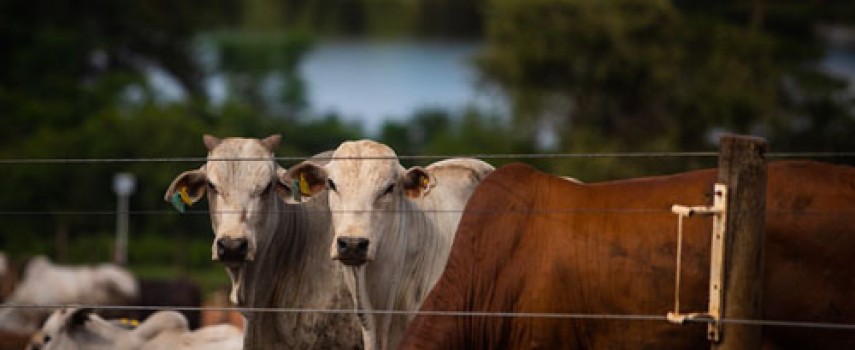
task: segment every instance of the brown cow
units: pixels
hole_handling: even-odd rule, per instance
[[[706,170],[673,175],[584,185],[572,183],[521,165],[509,165],[490,174],[471,197],[457,233],[446,270],[424,303],[421,311],[514,312],[643,315],[663,315],[673,307],[677,218],[668,209],[674,204],[710,204],[716,170]],[[855,168],[811,162],[781,162],[768,165],[766,230],[764,274],[764,319],[855,324],[855,270],[850,266],[855,248],[855,217],[845,211],[855,208]],[[519,317],[452,316],[420,315],[411,323],[400,349],[698,349],[708,347],[704,324],[676,325],[661,321]],[[685,222],[681,310],[699,311],[706,310],[711,218],[694,218]],[[766,326],[763,330],[765,349],[855,349],[855,331]]]

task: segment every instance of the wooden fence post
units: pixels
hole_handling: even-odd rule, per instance
[[[730,319],[745,319],[756,320],[762,317],[763,257],[766,184],[767,177],[765,160],[766,142],[763,138],[733,135],[725,135],[720,141],[718,182],[728,186],[728,198],[724,263],[723,313],[721,318]],[[725,323],[722,329],[721,341],[712,345],[713,350],[759,349],[761,345],[761,326]]]

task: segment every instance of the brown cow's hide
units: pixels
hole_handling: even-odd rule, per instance
[[[716,176],[715,169],[682,174],[584,185],[576,184],[536,171],[525,165],[509,165],[494,172],[484,180],[469,202],[461,222],[445,272],[424,303],[422,311],[451,311],[663,315],[673,307],[677,218],[669,210],[673,204],[698,205],[711,203],[711,192]],[[851,268],[855,238],[855,168],[811,162],[782,162],[769,164],[767,184],[763,305],[764,319],[855,324],[855,269]],[[675,325],[663,321],[566,319],[511,317],[464,317],[419,315],[410,326],[401,349],[706,349],[705,324]],[[685,222],[681,300],[683,311],[706,311],[711,218],[691,218]],[[855,332],[769,326],[762,328],[766,349],[855,349]]]
[[[31,334],[25,334],[12,332],[0,331],[0,350],[18,350],[25,349],[30,340]]]

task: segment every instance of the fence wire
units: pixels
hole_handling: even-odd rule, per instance
[[[571,159],[604,158],[714,158],[719,156],[718,152],[616,152],[608,153],[479,154],[405,155],[393,157],[315,157],[319,160],[429,160],[463,157],[485,159]],[[90,308],[100,310],[128,310],[151,311],[171,310],[180,311],[210,311],[252,313],[290,313],[351,314],[357,310],[352,309],[277,308],[250,307],[166,306],[67,304],[8,304],[0,304],[0,309],[35,309]],[[528,318],[667,322],[666,315],[640,314],[600,314],[532,312],[488,312],[400,310],[358,310],[360,313],[373,314],[442,316],[457,317],[511,317]],[[270,161],[271,158],[222,158],[190,157],[141,157],[137,158],[12,158],[0,159],[0,165],[27,165],[38,164],[51,165],[114,163],[180,163],[222,161]],[[855,331],[855,324],[780,320],[757,320],[724,318],[720,323],[759,326],[806,328]],[[516,212],[522,215],[554,214],[558,213],[577,214],[671,214],[670,208],[611,208],[607,209],[578,209],[520,210]],[[56,215],[113,216],[121,213],[115,210],[56,210],[50,211],[0,210],[0,216],[33,216]],[[765,155],[767,159],[797,159],[801,158],[830,159],[855,158],[855,152],[772,152]],[[189,210],[180,214],[172,210],[132,210],[124,213],[131,215],[212,215],[208,210]],[[855,210],[838,210],[834,211],[768,211],[770,215],[855,215]],[[278,156],[271,159],[279,161],[302,161],[313,157],[309,156]],[[480,215],[499,215],[514,214],[515,211],[485,212]],[[686,319],[691,323],[713,323],[712,319]],[[461,210],[429,210],[423,212],[448,213],[461,213]],[[212,213],[224,214],[239,214],[239,212],[219,211]],[[358,210],[325,212],[368,212]],[[384,210],[390,213],[402,212],[398,210]]]
[[[532,153],[516,154],[456,154],[434,155],[411,155],[364,157],[316,157],[317,160],[427,160],[465,157],[469,158],[490,159],[551,159],[574,158],[599,158],[616,157],[639,158],[674,157],[713,157],[718,156],[718,152],[628,152],[624,153],[550,153],[536,154]],[[209,158],[205,157],[143,157],[139,158],[16,158],[0,159],[0,164],[80,164],[103,163],[135,163],[139,162],[156,163],[223,161],[271,161],[270,157]],[[313,157],[311,156],[279,156],[272,158],[278,161],[302,161]]]
[[[437,210],[433,209],[417,210],[421,213],[432,214],[451,214],[467,212],[467,214],[485,216],[518,215],[530,216],[564,214],[569,215],[573,214],[598,215],[624,214],[631,215],[674,215],[669,208],[619,208],[585,209],[575,208],[573,209],[516,210],[495,210],[497,211],[456,209],[450,210]],[[35,210],[12,210],[6,211],[0,210],[0,216],[19,216],[23,217],[34,216],[114,216],[120,214],[126,214],[134,216],[178,216],[185,215],[189,216],[222,215],[241,215],[252,211],[223,210],[212,211],[204,210],[187,210],[181,214],[173,210],[133,210],[129,211],[103,210],[82,211],[70,210],[41,211]],[[855,208],[851,209],[827,210],[766,210],[767,215],[820,216],[828,216],[855,217]],[[373,209],[371,210],[333,210],[329,211],[317,210],[306,210],[305,212],[313,215],[336,214],[357,214],[372,213],[395,214],[408,213],[413,211]],[[288,211],[282,210],[276,211],[263,211],[268,214],[280,214]]]
[[[389,310],[367,310],[359,309],[360,313],[369,314],[392,315],[412,315],[458,317],[518,318],[593,320],[633,321],[647,321],[668,322],[666,315],[642,314],[565,313],[533,312],[481,312],[459,311]],[[242,307],[199,307],[177,306],[132,306],[110,305],[74,304],[0,304],[0,308],[35,309],[86,308],[98,310],[112,310],[161,311],[165,310],[182,311],[208,311],[254,313],[305,313],[328,314],[354,314],[356,309],[286,308]],[[775,320],[762,320],[723,318],[718,321],[725,324],[803,328],[826,329],[855,331],[855,324],[801,321]],[[707,318],[691,319],[686,319],[687,323],[707,324],[717,322]]]
[[[313,159],[324,160],[433,160],[461,157],[485,159],[573,159],[596,158],[714,158],[719,156],[718,151],[700,151],[696,152],[617,152],[595,153],[523,153],[489,154],[482,153],[464,154],[410,155],[367,157],[317,157]],[[177,163],[219,161],[269,161],[273,159],[277,161],[303,161],[314,156],[278,156],[273,158],[265,157],[214,158],[200,157],[148,157],[126,158],[10,158],[0,159],[0,165],[45,164],[81,164],[104,163]],[[771,152],[765,154],[766,158],[773,159],[814,158],[855,158],[855,152]]]

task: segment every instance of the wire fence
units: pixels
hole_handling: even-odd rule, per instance
[[[391,315],[403,316],[414,315],[454,317],[513,318],[524,318],[578,320],[646,321],[664,322],[668,320],[666,315],[646,314],[614,314],[592,313],[560,313],[538,312],[483,312],[461,311],[397,310],[374,310],[357,310],[362,314]],[[176,306],[140,306],[76,304],[0,304],[0,309],[6,308],[29,309],[48,309],[52,310],[66,308],[129,311],[162,311],[166,310],[179,311],[206,311],[256,313],[290,313],[339,314],[351,314],[357,311],[353,309],[290,308],[258,307],[226,307],[206,306],[202,307]],[[725,324],[822,329],[855,331],[855,324],[820,322],[777,320],[759,320],[728,318],[723,318],[718,321]],[[688,323],[708,324],[717,322],[709,318],[689,318],[684,321]]]
[[[711,158],[720,156],[718,152],[618,152],[614,153],[556,153],[534,154],[461,154],[431,155],[405,155],[394,157],[315,157],[320,160],[429,160],[462,157],[485,159],[574,159],[599,158]],[[526,312],[486,312],[399,310],[376,310],[357,310],[364,314],[445,316],[456,317],[508,317],[558,319],[668,322],[666,315],[640,314],[605,314]],[[305,313],[332,314],[355,313],[354,309],[280,308],[272,307],[216,307],[206,306],[194,307],[123,305],[61,304],[7,304],[0,304],[0,309],[34,309],[91,308],[101,310],[127,310],[150,311],[170,310],[181,311],[212,311],[254,313]],[[142,157],[138,158],[14,158],[0,159],[0,165],[57,164],[136,163],[172,163],[226,161],[271,161],[271,158],[217,158],[195,157]],[[788,327],[855,331],[855,324],[780,320],[755,320],[722,318],[719,322],[727,324],[780,327]],[[588,208],[581,209],[519,210],[519,214],[530,215],[563,213],[572,214],[609,214],[648,215],[652,214],[673,215],[669,208]],[[0,216],[21,216],[26,217],[52,215],[113,216],[121,213],[116,210],[0,210]],[[765,154],[767,159],[834,159],[855,158],[855,152],[774,152]],[[241,214],[243,211],[228,211],[188,210],[180,214],[172,210],[131,210],[123,213],[131,215],[184,215]],[[855,208],[829,211],[767,211],[773,215],[835,215],[855,217]],[[311,158],[303,156],[273,157],[277,161],[301,161]],[[486,215],[513,215],[515,211],[489,212],[470,212],[471,214]],[[376,212],[376,210],[356,210],[334,211],[328,213]],[[713,323],[713,319],[686,319],[692,323]],[[462,213],[462,208],[458,210],[426,210],[437,213]],[[400,210],[383,210],[391,214],[403,212]]]
[[[343,157],[319,156],[314,159],[323,160],[431,160],[463,157],[468,158],[491,159],[568,159],[601,158],[711,158],[718,157],[718,152],[706,151],[696,152],[617,152],[595,153],[525,153],[491,154],[480,153],[466,154],[408,155],[368,157]],[[217,158],[197,157],[140,157],[136,158],[10,158],[0,159],[0,165],[31,164],[82,164],[105,163],[176,163],[218,161],[270,161],[271,158],[258,157]],[[855,158],[855,152],[771,152],[764,155],[770,159],[782,159],[805,158],[823,159],[834,158]],[[313,157],[311,156],[279,156],[272,159],[278,161],[302,161]]]
[[[174,210],[132,210],[128,211],[104,210],[77,211],[73,210],[55,210],[43,211],[35,210],[29,211],[25,210],[19,211],[12,210],[8,211],[0,211],[0,216],[114,216],[118,214],[126,214],[136,216],[170,216],[179,215],[202,216],[213,214],[218,215],[240,215],[254,211],[220,210],[211,211],[207,210],[189,210],[179,213]],[[467,214],[483,216],[520,215],[530,216],[564,214],[608,215],[615,214],[640,215],[672,215],[670,208],[609,208],[595,209],[573,208],[571,209],[524,210],[483,211],[473,210],[466,211]],[[855,217],[855,208],[849,209],[825,210],[767,210],[767,215],[823,216]],[[310,209],[305,211],[310,214],[358,214],[371,213],[398,214],[410,212],[403,210],[378,209],[374,210],[331,210],[327,211]],[[453,209],[447,210],[425,209],[418,212],[437,214],[448,214],[463,213],[465,209]],[[267,210],[262,213],[271,214],[280,214],[288,211],[283,210]]]

